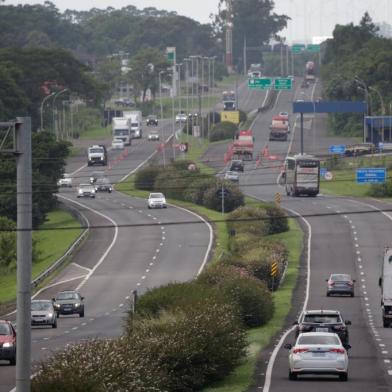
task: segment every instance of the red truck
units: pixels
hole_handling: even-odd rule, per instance
[[[288,140],[289,126],[288,115],[278,115],[272,117],[272,121],[270,127],[269,141],[286,141]]]
[[[236,136],[232,145],[233,158],[234,157],[238,159],[249,160],[253,160],[254,140],[252,130],[241,130]]]
[[[305,80],[309,82],[314,82],[316,78],[315,77],[315,65],[313,61],[308,61],[305,66]]]

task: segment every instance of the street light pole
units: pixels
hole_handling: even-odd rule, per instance
[[[162,96],[162,89],[161,74],[165,72],[164,71],[160,71],[159,74],[159,90],[160,106],[160,118],[162,121],[163,117],[163,113]]]
[[[40,109],[40,131],[42,131],[44,130],[43,125],[43,113],[44,103],[50,98],[54,95],[56,94],[54,92],[44,98],[42,101]]]
[[[55,94],[53,101],[53,130],[56,136],[56,140],[59,140],[58,133],[56,131],[55,107],[56,98],[69,89],[66,88],[56,93]]]
[[[382,136],[381,141],[384,142],[384,134],[385,130],[384,129],[384,124],[385,108],[384,101],[381,94],[380,94],[379,90],[374,87],[370,86],[369,89],[376,92],[379,98],[381,105],[381,113],[383,117],[382,120]]]
[[[366,83],[362,80],[355,76],[354,81],[362,87],[365,93],[365,98],[367,105],[367,113],[365,116],[364,114],[364,118],[363,123],[364,121],[363,128],[363,143],[366,143],[366,115],[369,116],[371,113],[371,103],[369,99],[370,97],[368,89]],[[372,140],[372,136],[371,134],[371,138]]]

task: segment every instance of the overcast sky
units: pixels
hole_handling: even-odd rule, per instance
[[[330,35],[336,23],[344,24],[353,21],[357,23],[367,9],[375,21],[390,21],[392,16],[392,0],[275,0],[276,12],[291,16],[293,20],[289,25],[286,33],[289,42],[294,41],[303,41],[310,42],[312,36],[323,36]],[[154,7],[171,11],[175,11],[179,14],[187,16],[204,23],[208,23],[210,13],[217,13],[219,0],[51,0],[61,12],[67,9],[88,10],[94,7],[104,9],[111,6],[117,9],[132,4],[138,8]],[[6,0],[4,4],[43,4],[45,1],[23,0]]]

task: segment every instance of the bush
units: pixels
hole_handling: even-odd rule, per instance
[[[236,231],[234,236],[230,237],[230,239],[229,244],[228,244],[230,252],[235,256],[239,254],[241,254],[245,251],[255,246],[256,245],[259,238],[258,236],[247,233],[239,232]]]
[[[154,189],[155,181],[156,179],[162,171],[162,167],[154,166],[148,166],[136,172],[135,179],[135,187],[138,189],[142,190],[153,191]]]
[[[392,195],[392,180],[388,179],[385,184],[372,184],[368,192],[369,196],[382,198],[383,197],[391,197]]]
[[[236,233],[247,233],[259,236],[263,236],[268,234],[269,230],[269,222],[268,217],[266,211],[259,208],[246,206],[242,206],[231,212],[228,217],[227,221],[227,225],[229,230],[235,230]]]
[[[234,124],[230,122],[220,122],[213,126],[210,132],[210,140],[211,142],[229,139],[233,139],[237,130],[237,126]]]
[[[239,110],[240,123],[242,123],[246,122],[248,117],[246,112],[245,112],[241,110]]]
[[[216,183],[216,178],[209,176],[204,177],[206,178],[202,178],[190,184],[184,193],[184,200],[191,202],[198,205],[202,205],[205,191],[211,187]]]
[[[221,212],[222,212],[222,200],[220,194],[223,184],[223,190],[228,192],[224,199],[224,212],[230,212],[239,207],[244,205],[244,196],[239,187],[235,185],[228,181],[222,180],[217,180],[214,185],[213,185],[204,192],[203,201],[203,205],[208,208]]]
[[[171,378],[164,386],[171,392],[191,392],[197,390],[210,383],[221,379],[232,371],[245,354],[245,334],[235,313],[232,306],[213,303],[210,298],[209,306],[197,305],[190,307],[183,311],[174,313],[168,313],[157,319],[145,319],[135,323],[130,339],[136,357],[142,359],[153,368],[161,369]]]
[[[272,205],[265,208],[268,219],[268,234],[275,234],[289,231],[288,219],[287,216],[283,210],[279,207]]]

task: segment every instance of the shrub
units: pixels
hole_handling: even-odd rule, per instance
[[[388,179],[385,184],[372,184],[368,192],[369,196],[376,197],[391,197],[392,195],[392,180]]]
[[[285,232],[289,230],[288,220],[287,216],[283,210],[279,207],[272,205],[265,208],[268,219],[268,234],[273,234]]]
[[[138,189],[142,190],[153,191],[154,189],[155,180],[162,171],[162,168],[157,166],[148,166],[136,172],[135,179],[135,187]]]
[[[269,230],[269,222],[267,214],[264,210],[259,208],[247,206],[242,206],[231,212],[228,217],[227,221],[227,225],[230,230],[235,230],[236,233],[247,233],[259,236],[263,236],[268,234]]]
[[[212,128],[210,132],[210,141],[212,142],[216,141],[229,139],[233,139],[235,134],[237,130],[237,126],[234,124],[230,122],[221,122],[216,124]]]
[[[224,212],[230,212],[239,207],[244,205],[244,196],[239,187],[235,185],[228,181],[222,180],[217,180],[214,185],[210,187],[204,192],[203,201],[203,205],[208,208],[221,212],[222,212],[222,200],[220,196],[220,193],[222,189],[228,193],[224,199]]]
[[[189,201],[195,204],[202,205],[205,191],[211,187],[216,183],[216,178],[209,176],[204,177],[206,178],[201,178],[190,184],[184,193],[184,200]]]
[[[247,113],[241,110],[239,110],[240,123],[243,123],[247,121]]]
[[[248,233],[238,232],[236,231],[234,236],[230,237],[229,246],[228,244],[230,252],[234,255],[241,254],[245,251],[253,247],[257,244],[258,238],[258,236]]]
[[[171,379],[164,385],[170,392],[189,392],[197,390],[210,383],[221,379],[232,371],[244,356],[246,343],[244,333],[237,316],[233,311],[233,307],[228,305],[216,304],[210,299],[209,307],[204,305],[190,307],[180,312],[163,314],[159,319],[146,319],[136,322],[131,335],[129,339],[137,358],[141,358],[155,368],[163,370]]]

